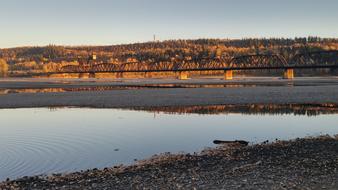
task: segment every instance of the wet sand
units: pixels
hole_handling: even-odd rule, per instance
[[[165,154],[148,159],[131,166],[117,166],[100,170],[96,169],[86,171],[67,174],[58,174],[51,176],[25,177],[17,180],[0,183],[0,189],[333,189],[338,189],[338,137],[333,137],[323,136],[323,137],[300,139],[288,141],[277,141],[271,144],[264,144],[249,146],[242,146],[235,144],[231,146],[222,146],[218,148],[206,150],[197,154],[183,154],[177,155]]]
[[[263,78],[228,81],[224,81],[217,79],[196,79],[180,81],[172,79],[130,80],[117,81],[113,80],[72,80],[38,79],[36,80],[28,79],[0,81],[0,88],[40,88],[53,87],[64,88],[68,87],[105,86],[140,86],[140,89],[128,89],[116,90],[94,91],[62,92],[40,93],[26,93],[6,94],[0,95],[0,108],[47,107],[69,106],[84,107],[121,108],[144,107],[169,106],[215,105],[234,104],[315,104],[327,103],[338,104],[338,78],[333,77],[329,78],[302,78],[291,81],[274,78]],[[158,85],[161,84],[202,84],[206,85],[225,84],[235,84],[238,86],[223,88],[191,88],[143,88],[142,86],[146,84]]]

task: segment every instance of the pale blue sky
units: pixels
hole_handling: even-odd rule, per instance
[[[338,0],[333,0],[0,0],[0,48],[20,46],[29,46],[53,44],[62,45],[104,45],[150,41],[155,33],[159,40],[173,39],[220,38],[269,37],[290,37],[315,35],[322,37],[338,37]]]

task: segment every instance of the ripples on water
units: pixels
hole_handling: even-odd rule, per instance
[[[111,109],[67,108],[6,109],[0,110],[0,118],[2,122],[0,126],[0,181],[8,177],[15,178],[28,175],[47,174],[58,172],[66,172],[91,168],[101,168],[123,163],[127,164],[132,163],[134,159],[142,159],[161,152],[176,152],[183,151],[190,152],[199,151],[205,147],[215,146],[211,142],[216,139],[229,140],[239,139],[254,142],[261,142],[266,140],[287,139],[312,135],[329,134],[338,134],[338,125],[337,108],[333,105],[289,105],[279,106],[267,105],[233,106],[209,106],[205,107],[195,106],[183,108],[153,108],[146,111],[138,111]],[[204,113],[202,114],[182,114],[183,113]],[[246,115],[255,113],[260,115]],[[269,114],[268,110],[275,114]]]

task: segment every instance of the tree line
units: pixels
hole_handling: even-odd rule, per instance
[[[30,72],[34,71],[41,72],[53,71],[65,65],[75,65],[84,63],[89,55],[96,54],[97,58],[96,62],[101,63],[106,63],[119,64],[129,62],[143,62],[148,63],[166,61],[180,61],[189,60],[198,61],[204,59],[214,59],[222,57],[230,57],[248,54],[267,53],[278,53],[286,57],[290,57],[298,53],[306,51],[329,50],[338,50],[338,39],[334,38],[306,37],[308,38],[289,38],[235,39],[207,39],[185,40],[170,40],[159,42],[150,42],[129,44],[105,46],[62,46],[50,45],[42,47],[20,47],[16,48],[0,49],[0,58],[6,63],[7,70],[19,72]],[[3,73],[6,69],[1,69],[4,63],[0,64],[0,73]]]

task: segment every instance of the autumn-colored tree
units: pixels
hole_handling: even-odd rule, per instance
[[[20,71],[29,71],[36,70],[40,69],[40,66],[34,61],[29,61],[27,62],[23,62],[17,63],[11,66],[11,70]]]
[[[3,59],[0,59],[0,77],[6,77],[8,72],[8,66],[7,62]]]

